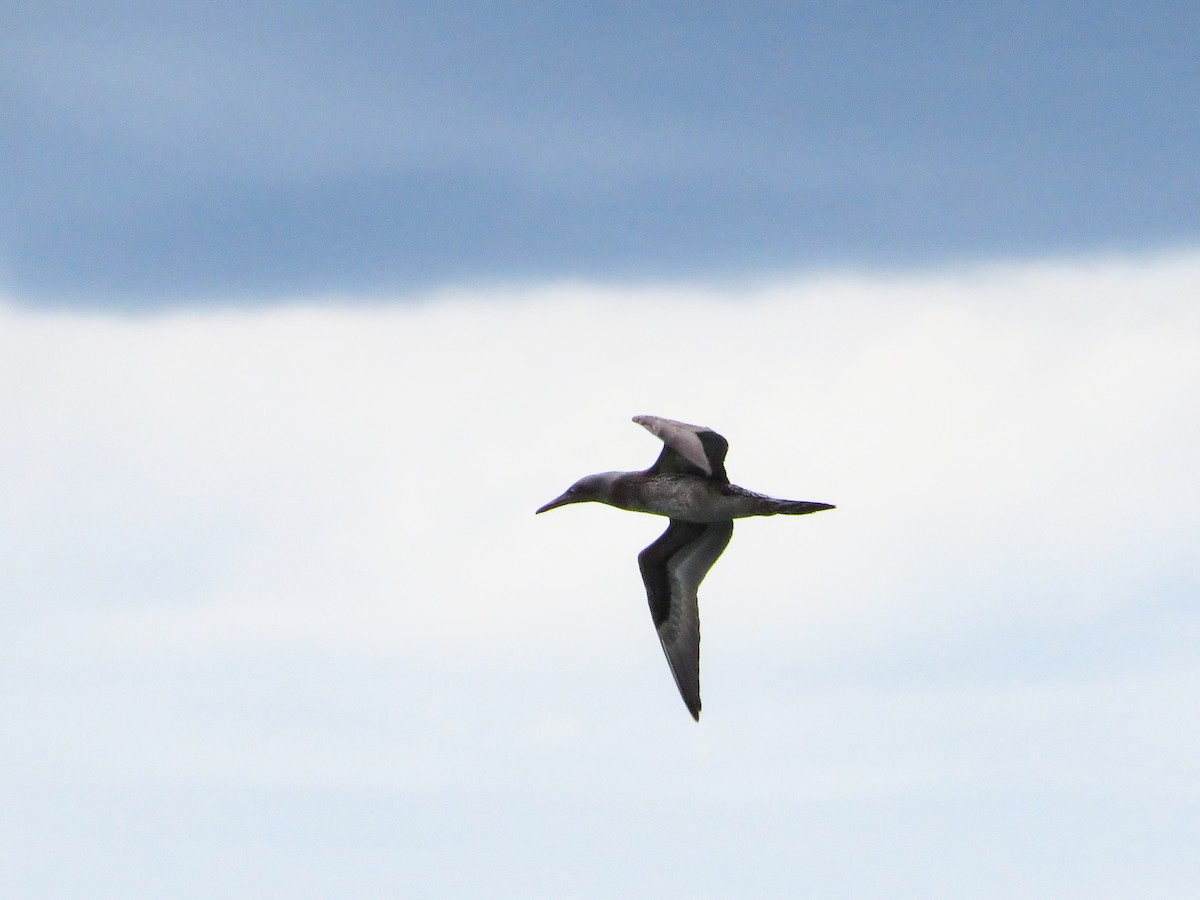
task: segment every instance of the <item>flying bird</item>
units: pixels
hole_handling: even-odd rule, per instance
[[[835,507],[826,503],[777,499],[731,484],[723,466],[729,442],[712,429],[645,414],[632,418],[665,443],[655,463],[645,471],[600,473],[582,478],[561,495],[535,511],[539,514],[564,505],[593,501],[628,510],[666,516],[671,520],[667,530],[637,557],[654,624],[679,691],[692,717],[698,722],[701,708],[699,681],[699,620],[697,596],[699,585],[726,547],[732,535],[734,519],[752,516],[802,515]]]

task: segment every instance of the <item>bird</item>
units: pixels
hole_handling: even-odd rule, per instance
[[[652,617],[661,645],[680,694],[694,721],[700,717],[698,587],[731,540],[734,519],[753,516],[802,515],[835,508],[831,503],[778,499],[731,484],[724,466],[729,441],[710,428],[650,415],[637,415],[632,420],[663,441],[662,451],[652,466],[644,471],[599,473],[581,478],[563,493],[536,510],[536,514],[574,503],[597,502],[627,510],[664,516],[671,520],[665,532],[639,554],[638,561]]]

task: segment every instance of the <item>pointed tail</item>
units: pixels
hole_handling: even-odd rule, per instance
[[[774,510],[775,514],[794,515],[802,515],[835,508],[833,504],[805,501],[776,500]]]

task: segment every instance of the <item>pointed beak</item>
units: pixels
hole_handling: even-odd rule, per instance
[[[539,514],[544,512],[571,503],[578,501],[570,495],[570,490],[562,495],[544,505],[536,510],[535,514]]]

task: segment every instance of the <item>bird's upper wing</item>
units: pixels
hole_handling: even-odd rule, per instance
[[[649,471],[655,474],[672,473],[697,474],[714,479],[723,484],[728,484],[729,480],[724,468],[724,461],[728,448],[728,442],[724,437],[707,427],[697,426],[655,416],[640,415],[633,418],[634,422],[643,426],[664,442],[663,451]]]
[[[699,680],[699,622],[697,594],[700,583],[728,544],[733,530],[733,520],[706,524],[672,520],[668,529],[639,555],[639,563],[652,615],[663,649],[681,695],[694,719],[698,720],[701,707]]]

